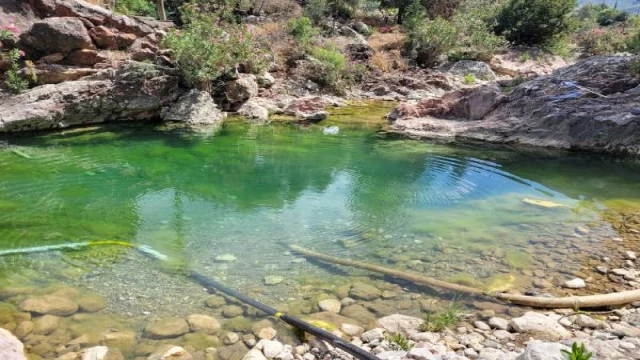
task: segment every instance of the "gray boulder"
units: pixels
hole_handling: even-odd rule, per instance
[[[36,87],[21,94],[0,99],[0,132],[12,132],[42,129],[62,128],[75,125],[99,123],[111,121],[124,121],[147,120],[159,117],[162,108],[176,100],[181,93],[178,84],[178,79],[173,70],[134,62],[128,62],[116,69],[110,69],[77,81],[69,81],[54,85],[50,84]]]
[[[25,33],[21,37],[25,44],[45,54],[59,53],[66,55],[75,50],[86,49],[95,49],[95,46],[86,28],[81,20],[77,18],[67,17],[52,17],[34,23],[30,29]]]
[[[368,35],[371,31],[368,25],[360,21],[359,21],[355,23],[354,22],[353,28],[354,30],[363,35]]]
[[[160,116],[164,121],[185,123],[191,125],[215,125],[219,124],[225,119],[226,115],[224,112],[220,111],[208,92],[193,89],[180,97],[177,101],[169,106],[164,108]]]
[[[269,113],[268,109],[260,105],[252,100],[250,100],[245,103],[238,109],[237,113],[247,119],[265,123],[269,121]]]
[[[463,60],[455,63],[449,71],[454,75],[463,76],[470,74],[475,76],[476,78],[484,80],[492,80],[496,78],[495,74],[491,68],[488,64],[480,61]]]
[[[535,312],[526,312],[523,316],[511,319],[511,325],[516,332],[525,333],[531,336],[538,336],[544,339],[555,340],[559,340],[567,338],[571,336],[570,332],[566,330],[563,326],[559,324],[556,318]]]
[[[239,79],[228,81],[225,85],[224,93],[227,101],[231,104],[240,104],[254,97],[258,94],[258,86],[255,75],[247,74],[240,74],[238,78]]]

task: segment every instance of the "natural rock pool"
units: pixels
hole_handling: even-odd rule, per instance
[[[0,249],[5,249],[97,240],[122,240],[149,246],[172,257],[170,264],[161,264],[120,246],[97,246],[81,251],[60,251],[0,258],[0,325],[14,331],[27,316],[16,308],[27,298],[50,293],[81,303],[81,311],[61,318],[57,328],[22,337],[32,353],[50,359],[69,350],[69,342],[88,334],[83,345],[112,341],[104,333],[133,331],[144,340],[143,328],[156,320],[198,314],[214,315],[226,330],[249,331],[255,311],[217,303],[179,271],[188,266],[269,304],[303,317],[318,311],[318,299],[356,297],[356,305],[343,303],[342,314],[365,326],[372,318],[400,311],[415,316],[443,307],[449,297],[351,269],[312,262],[289,252],[288,245],[295,244],[327,254],[384,265],[488,290],[510,290],[567,294],[559,285],[575,277],[587,279],[587,292],[601,292],[611,286],[592,270],[605,257],[618,257],[612,249],[628,246],[602,214],[612,205],[640,203],[640,162],[590,155],[472,146],[449,146],[380,136],[370,124],[342,125],[339,134],[324,135],[322,126],[298,127],[281,125],[257,126],[231,121],[215,134],[153,129],[148,127],[98,127],[3,139],[8,146],[0,151]],[[203,336],[190,333],[171,340],[145,340],[117,343],[127,355],[144,356],[160,342],[187,344],[197,350],[220,345],[223,332]],[[352,283],[364,283],[354,295]],[[470,304],[478,299],[459,299]]]

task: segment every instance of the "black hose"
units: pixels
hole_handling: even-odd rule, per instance
[[[333,334],[287,314],[282,313],[271,307],[225,286],[209,278],[202,274],[192,271],[189,275],[200,284],[205,287],[216,290],[241,301],[256,308],[269,315],[278,317],[287,323],[303,331],[313,335],[332,344],[334,346],[341,349],[355,357],[364,360],[380,360],[377,356],[373,355],[357,346],[344,340]]]

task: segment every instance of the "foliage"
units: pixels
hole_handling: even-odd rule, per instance
[[[136,16],[144,16],[157,17],[157,8],[155,3],[149,0],[117,0],[116,3],[115,10],[120,13],[125,15]]]
[[[629,63],[629,67],[630,73],[637,76],[640,75],[640,60],[634,60],[636,61],[632,61]]]
[[[453,25],[447,21],[441,18],[436,19],[424,22],[411,29],[407,29],[407,36],[405,42],[405,52],[408,58],[415,62],[418,66],[427,67],[435,65],[441,56],[446,54],[457,45],[459,30]]]
[[[612,28],[595,28],[582,32],[577,35],[576,39],[582,51],[587,54],[594,55],[603,55],[612,54],[622,50],[624,47],[625,41],[624,36],[620,33],[618,29]]]
[[[311,19],[307,17],[296,18],[292,19],[287,23],[288,27],[289,33],[300,45],[304,46],[308,45],[313,37],[319,35],[319,29],[313,26]]]
[[[576,6],[576,0],[509,0],[506,4],[500,11],[497,17],[497,23],[495,30],[498,35],[503,35],[506,39],[515,44],[534,45],[544,44],[568,30],[571,22],[569,16]]]
[[[631,21],[631,25],[626,38],[624,41],[625,46],[625,50],[634,54],[640,54],[640,16],[634,16]]]
[[[172,51],[172,57],[177,63],[186,85],[204,90],[210,90],[214,80],[229,75],[240,69],[244,72],[258,74],[264,72],[268,64],[265,47],[245,26],[222,23],[217,14],[196,16],[181,30],[174,30],[163,40],[163,45]]]
[[[326,0],[309,0],[305,8],[304,7],[304,12],[305,16],[312,20],[316,24],[320,24],[324,18],[326,13]]]
[[[589,360],[593,355],[592,351],[587,353],[585,347],[584,342],[579,345],[575,342],[573,342],[571,351],[561,350],[562,354],[566,360]]]
[[[21,59],[25,56],[24,52],[14,47],[5,47],[7,43],[14,43],[19,33],[18,28],[13,24],[6,26],[0,24],[0,62],[7,62],[8,68],[4,75],[4,84],[12,93],[19,93],[28,89],[31,84],[36,82],[37,78],[33,70],[33,65],[30,61],[26,61],[27,68],[25,74],[20,73],[20,65]]]
[[[465,74],[463,78],[463,83],[467,85],[472,85],[476,83],[476,78],[474,74]]]
[[[395,336],[388,338],[389,343],[391,344],[392,348],[396,348],[398,350],[407,351],[411,350],[414,346],[415,345],[411,342],[404,336],[400,333],[397,333]]]
[[[607,7],[599,12],[597,17],[597,21],[600,26],[608,26],[612,25],[616,23],[628,21],[627,20],[629,16],[628,12],[621,11],[617,9]]]
[[[461,304],[454,301],[449,306],[446,310],[433,314],[428,314],[426,318],[424,323],[420,327],[420,331],[440,332],[453,325],[457,323],[461,320],[462,316],[461,311]]]
[[[340,90],[344,85],[343,80],[347,66],[347,60],[344,54],[329,47],[318,47],[311,50],[311,55],[315,61],[311,61],[316,65],[314,70],[315,74],[309,74],[311,79],[320,85],[338,90]]]
[[[495,1],[489,0],[476,0],[472,1],[468,1],[465,5],[452,19],[452,24],[459,29],[461,35],[456,48],[448,57],[452,60],[473,60],[490,61],[495,54],[507,45],[507,41],[502,37],[495,34],[492,29],[496,26],[496,20],[499,9],[498,5]]]

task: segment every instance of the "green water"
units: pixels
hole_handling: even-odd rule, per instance
[[[601,219],[600,210],[612,199],[640,200],[640,165],[637,161],[571,154],[524,152],[501,148],[444,146],[410,140],[384,139],[370,127],[343,128],[338,135],[324,135],[320,126],[304,128],[277,125],[261,127],[231,121],[216,133],[193,133],[142,128],[103,127],[5,139],[10,146],[0,151],[0,245],[2,249],[94,240],[117,239],[148,245],[170,256],[178,264],[200,270],[244,291],[262,286],[264,275],[282,276],[287,280],[266,292],[264,296],[282,300],[294,293],[295,286],[335,277],[347,278],[361,273],[301,261],[287,250],[292,243],[326,253],[420,272],[478,286],[505,285],[500,275],[511,274],[527,289],[526,270],[556,271],[559,278],[584,267],[583,252],[606,252],[605,243],[617,234]],[[45,259],[63,268],[71,263],[80,275],[105,265],[116,269],[126,254],[121,250],[102,250],[71,258],[64,254],[22,256],[18,262],[5,259],[1,274],[6,279],[24,271],[42,268]],[[524,203],[524,199],[549,201],[563,206],[550,208]],[[592,229],[588,237],[574,233],[578,225]],[[216,261],[219,255],[233,255],[237,260],[228,263]],[[127,271],[144,272],[147,262],[136,269]],[[123,288],[142,284],[122,283]]]

